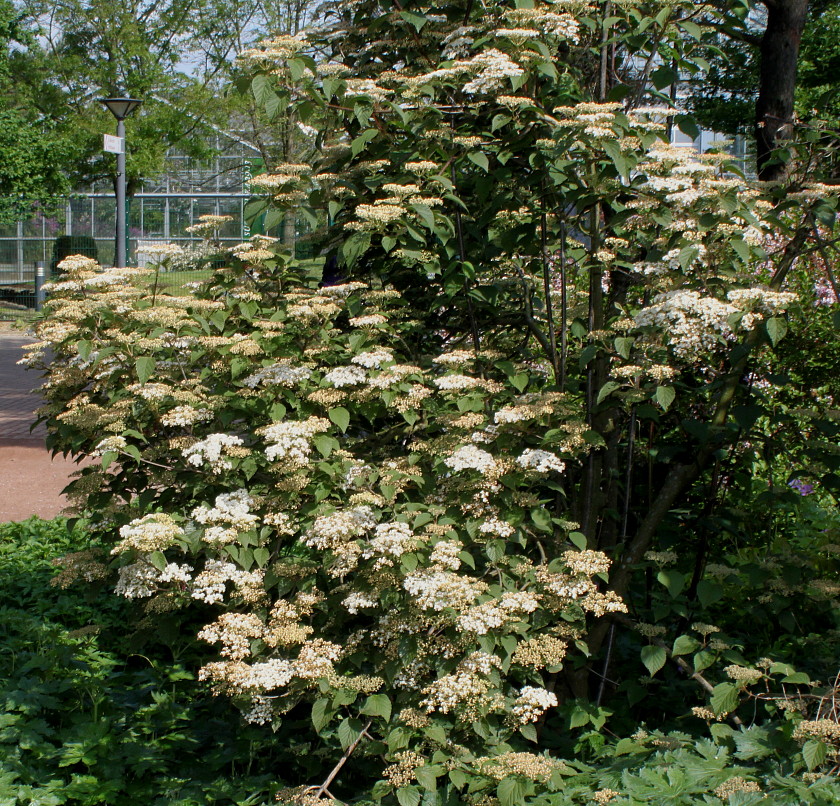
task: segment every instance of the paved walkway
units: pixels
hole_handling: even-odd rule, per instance
[[[29,430],[35,419],[35,410],[40,404],[40,397],[31,391],[41,383],[38,373],[17,365],[24,352],[23,347],[33,339],[0,323],[0,522],[23,520],[33,514],[48,520],[60,513],[68,504],[61,492],[78,466],[60,456],[53,459],[44,444],[45,432],[43,424],[34,430]]]

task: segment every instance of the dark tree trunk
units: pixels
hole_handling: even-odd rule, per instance
[[[790,138],[793,132],[794,95],[796,80],[798,55],[808,7],[808,0],[762,0],[768,11],[767,25],[760,46],[761,63],[760,68],[759,95],[756,105],[755,131],[757,147],[757,164],[759,178],[763,181],[773,181],[783,178],[785,171],[785,164],[774,157],[773,152],[785,140]]]

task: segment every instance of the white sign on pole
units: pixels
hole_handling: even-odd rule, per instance
[[[106,134],[104,134],[104,151],[117,154],[124,153],[124,138]]]

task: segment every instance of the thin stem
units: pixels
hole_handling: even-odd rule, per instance
[[[343,755],[329,774],[323,783],[317,790],[315,794],[315,799],[320,798],[326,791],[341,769],[355,750],[361,740],[367,733],[368,728],[372,725],[372,720],[370,720],[354,741],[347,749]]]

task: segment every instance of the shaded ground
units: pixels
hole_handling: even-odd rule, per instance
[[[0,322],[0,522],[22,520],[34,514],[46,519],[56,516],[68,503],[61,493],[77,465],[60,457],[53,459],[44,444],[45,432],[42,425],[30,432],[40,400],[31,390],[39,384],[39,375],[16,364],[23,354],[23,348],[32,338]]]

